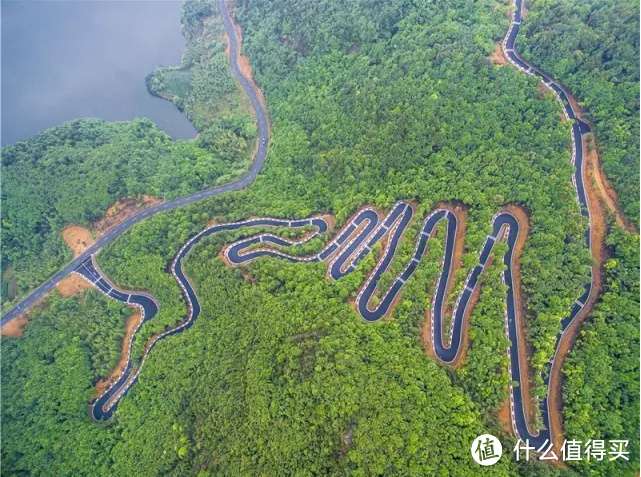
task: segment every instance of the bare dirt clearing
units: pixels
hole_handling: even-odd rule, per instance
[[[81,254],[90,246],[95,242],[91,231],[84,227],[77,225],[69,225],[61,231],[63,239],[67,245],[72,251],[75,258]]]

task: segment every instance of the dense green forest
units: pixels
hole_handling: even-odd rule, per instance
[[[94,386],[98,378],[105,376],[118,360],[122,335],[124,331],[124,318],[130,314],[128,309],[107,299],[95,290],[78,299],[64,299],[54,296],[31,315],[31,322],[20,339],[2,338],[2,475],[66,476],[97,475],[92,469],[100,473],[109,459],[108,450],[115,437],[89,420],[87,402],[95,394]]]
[[[630,220],[639,225],[639,42],[639,3],[634,0],[597,0],[575,1],[535,0],[529,8],[519,41],[525,57],[548,72],[568,87],[586,111],[587,117],[593,124],[604,169],[618,194],[624,212]]]
[[[627,439],[637,435],[639,428],[639,237],[626,234],[620,230],[615,230],[609,237],[608,244],[611,249],[611,256],[605,264],[606,284],[603,296],[582,331],[564,369],[566,380],[563,394],[566,405],[564,412],[567,434],[585,441],[596,438]],[[618,461],[607,466],[600,463],[578,465],[581,472],[596,475],[633,475],[638,472],[639,452],[639,441],[633,438],[630,447],[630,462]]]
[[[103,215],[107,208],[119,198],[149,195],[167,199],[185,195],[235,178],[245,170],[255,141],[256,128],[242,96],[229,73],[220,38],[221,29],[217,21],[208,21],[208,28],[203,27],[199,10],[186,9],[183,15],[183,30],[188,42],[185,60],[194,65],[189,99],[184,107],[200,133],[195,140],[174,141],[147,119],[138,119],[130,122],[110,123],[98,120],[77,120],[48,130],[30,139],[2,149],[3,204],[2,225],[3,248],[2,263],[3,276],[2,299],[5,306],[42,282],[72,257],[59,232],[68,224],[89,225]]]
[[[146,194],[168,199],[202,189],[213,184],[227,181],[244,169],[248,156],[247,151],[233,151],[227,158],[197,146],[193,141],[173,141],[146,118],[122,123],[109,123],[99,120],[78,120],[49,130],[27,141],[2,149],[3,204],[2,225],[3,248],[2,263],[3,273],[10,272],[16,280],[17,296],[41,283],[71,258],[71,252],[64,244],[60,232],[68,224],[90,224],[101,217],[107,208],[119,198],[140,196]],[[3,296],[4,301],[11,300],[13,296]]]
[[[497,422],[497,410],[507,399],[506,341],[503,329],[504,296],[499,259],[483,274],[483,289],[470,323],[470,349],[463,367],[451,371],[426,357],[418,334],[441,267],[442,228],[387,321],[366,326],[348,304],[374,264],[371,256],[340,282],[326,280],[324,265],[291,264],[266,258],[242,269],[226,268],[217,257],[222,245],[239,235],[230,233],[203,241],[184,263],[202,304],[202,314],[190,330],[158,343],[138,381],[120,405],[113,422],[102,427],[89,422],[86,405],[95,382],[120,349],[113,328],[124,312],[93,295],[65,300],[53,297],[33,316],[23,339],[3,339],[2,475],[479,475],[469,456],[470,441],[483,431],[500,436],[507,452],[514,443]],[[452,301],[477,258],[494,214],[507,203],[521,204],[530,214],[531,228],[521,264],[536,393],[545,393],[541,371],[553,353],[557,328],[588,279],[590,260],[583,241],[584,220],[580,217],[571,180],[569,123],[560,122],[560,107],[552,97],[539,94],[536,81],[509,67],[495,67],[487,58],[508,27],[507,4],[490,0],[429,3],[356,1],[352,2],[283,0],[257,3],[237,2],[236,15],[243,28],[245,48],[269,107],[273,134],[266,168],[248,190],[219,197],[144,221],[116,241],[98,256],[103,270],[123,287],[150,290],[162,305],[157,317],[143,326],[135,342],[134,358],[138,358],[147,338],[182,319],[186,308],[167,265],[182,243],[209,223],[258,216],[302,217],[321,212],[334,213],[339,228],[358,207],[368,203],[386,209],[398,199],[416,199],[418,217],[402,242],[387,280],[411,253],[419,222],[440,201],[462,201],[469,209],[463,266],[456,277]],[[633,238],[619,231],[612,237],[607,292],[572,356],[566,374],[566,418],[582,416],[567,429],[581,438],[630,438],[638,457],[638,416],[632,417],[638,402],[638,341],[627,335],[625,348],[612,346],[618,337],[639,324],[633,296],[638,287]],[[158,71],[149,80],[164,78],[156,93],[171,96],[198,125],[199,103],[212,100],[197,93],[194,78],[204,71],[219,71],[222,45],[214,34],[176,69]],[[624,469],[606,464],[577,469],[519,464],[505,458],[483,474],[537,476],[634,474],[637,462]],[[185,4],[188,39],[216,32],[215,6],[199,1]],[[596,351],[622,371],[605,387],[592,364]],[[227,82],[213,77],[211,94],[230,94]],[[77,319],[102,314],[85,332]],[[108,351],[94,359],[94,348],[102,343]],[[577,391],[584,383],[595,391],[587,396]],[[203,129],[217,118],[201,116]],[[47,392],[35,390],[46,376]],[[330,233],[310,246],[320,247]]]

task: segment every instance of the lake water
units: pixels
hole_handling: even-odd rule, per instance
[[[67,0],[47,1],[1,0],[2,22],[2,144],[11,144],[34,135],[45,129],[79,117],[93,117],[109,120],[128,120],[138,117],[148,117],[174,138],[194,138],[196,131],[184,115],[170,102],[151,96],[145,86],[145,76],[158,66],[179,64],[185,45],[180,29],[181,0],[99,1]]]

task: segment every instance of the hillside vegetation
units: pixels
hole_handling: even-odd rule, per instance
[[[255,141],[256,128],[242,96],[231,77],[220,40],[221,28],[213,19],[203,26],[202,14],[187,9],[183,15],[183,30],[188,41],[187,60],[194,63],[192,81],[187,83],[190,90],[185,110],[200,132],[196,140],[174,141],[147,119],[138,119],[129,122],[109,123],[99,120],[76,120],[48,130],[30,139],[2,149],[3,204],[2,225],[3,247],[3,307],[40,284],[72,257],[64,243],[59,232],[68,224],[88,225],[103,216],[108,207],[120,198],[150,195],[165,199],[186,195],[238,177],[247,167]]]
[[[508,455],[515,442],[498,423],[497,410],[506,402],[508,381],[500,246],[483,279],[483,289],[470,323],[470,346],[465,363],[458,369],[443,368],[425,354],[419,334],[441,265],[444,232],[440,229],[389,318],[372,326],[362,322],[349,304],[375,263],[371,255],[354,273],[335,283],[326,278],[323,264],[294,264],[265,258],[239,270],[226,267],[218,257],[223,244],[239,236],[235,231],[202,241],[185,261],[185,269],[202,303],[202,313],[191,329],[160,342],[153,350],[137,383],[122,401],[110,426],[90,424],[86,407],[95,379],[92,352],[78,328],[71,328],[39,354],[38,314],[21,340],[3,340],[3,411],[3,473],[41,475],[276,475],[479,475],[469,456],[470,441],[484,431],[500,436]],[[339,228],[360,207],[368,203],[385,211],[398,199],[414,200],[417,218],[402,241],[389,275],[411,255],[419,222],[441,201],[465,202],[468,219],[461,268],[455,277],[453,303],[490,230],[491,217],[507,203],[517,203],[529,212],[531,231],[520,263],[536,394],[544,394],[542,368],[552,355],[558,327],[589,278],[590,261],[583,234],[587,225],[580,215],[571,180],[570,124],[561,120],[561,109],[553,97],[541,95],[536,81],[513,68],[495,66],[487,59],[508,28],[507,5],[492,0],[425,2],[394,1],[277,0],[260,2],[238,1],[235,13],[243,29],[245,48],[272,117],[272,135],[266,167],[249,189],[217,197],[144,221],[109,246],[98,258],[103,271],[124,288],[149,290],[161,304],[158,316],[141,327],[132,353],[136,363],[148,338],[181,320],[187,311],[178,286],[166,267],[183,243],[209,223],[259,216],[305,217],[315,213],[334,213]],[[606,350],[614,341],[581,339],[567,374],[568,416],[584,413],[574,428],[577,434],[599,438],[629,431],[626,423],[609,429],[605,423],[634,418],[633,370],[638,370],[638,341],[625,341],[627,348]],[[635,327],[632,296],[639,282],[633,267],[628,234],[613,240],[608,293],[599,310]],[[622,379],[588,397],[577,391],[582,379],[595,388],[599,378],[590,371],[592,347],[609,360],[624,356]],[[483,473],[490,476],[580,476],[586,470],[514,463],[511,455]],[[185,110],[205,99],[193,95],[185,76],[162,89],[184,99]],[[633,474],[638,464],[594,466],[603,475]],[[64,327],[68,303],[43,309],[50,321]],[[586,414],[584,408],[615,394],[622,399]],[[188,2],[185,8],[201,21],[206,2]],[[35,393],[33,376],[48,376],[47,393]],[[619,321],[601,318],[593,325],[610,333]],[[623,436],[638,450],[637,434]],[[312,245],[318,247],[332,235],[328,233]],[[98,301],[104,314],[117,314]],[[190,71],[203,65],[186,62]],[[217,61],[203,55],[196,62]]]
[[[639,239],[617,230],[609,238],[612,256],[605,264],[606,276],[606,287],[601,300],[581,332],[564,370],[566,381],[563,392],[565,404],[565,414],[567,434],[583,441],[599,438],[631,440],[629,462],[617,462],[605,464],[597,462],[575,464],[581,472],[593,475],[634,475],[638,473],[639,443],[635,437],[639,428]]]
[[[525,57],[548,72],[567,86],[585,109],[588,119],[593,123],[603,166],[617,193],[626,216],[638,226],[639,218],[639,3],[633,0],[595,0],[560,2],[553,0],[535,0],[530,7],[523,27],[523,37],[518,40]]]

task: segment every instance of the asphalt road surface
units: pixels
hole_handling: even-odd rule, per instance
[[[295,247],[327,231],[328,225],[322,217],[294,220],[271,218],[253,219],[208,227],[185,243],[172,262],[171,271],[181,288],[188,307],[188,314],[180,324],[152,338],[146,347],[140,364],[134,369],[129,358],[121,376],[91,405],[91,416],[97,420],[111,417],[119,401],[135,382],[150,352],[158,341],[191,327],[200,312],[200,305],[194,289],[182,269],[182,261],[200,240],[217,233],[251,227],[313,228],[313,232],[298,241],[285,239],[269,233],[263,233],[236,241],[225,248],[224,254],[230,265],[243,265],[264,255],[296,262],[328,262],[328,275],[336,281],[353,271],[383,238],[387,238],[382,256],[355,298],[357,310],[365,321],[374,322],[386,315],[405,284],[416,270],[427,249],[430,238],[439,223],[445,221],[445,247],[442,270],[432,304],[432,343],[435,355],[444,363],[453,363],[463,349],[464,316],[470,312],[471,300],[496,242],[504,239],[508,248],[503,258],[505,269],[503,276],[506,287],[506,336],[509,341],[509,370],[511,377],[510,394],[511,421],[516,435],[537,448],[545,449],[551,441],[548,402],[550,393],[540,402],[541,428],[535,433],[529,428],[523,401],[530,398],[522,395],[521,370],[528,365],[520,362],[519,348],[525,344],[519,342],[520,317],[513,287],[513,252],[519,232],[519,222],[508,212],[499,212],[493,219],[490,232],[479,254],[478,264],[470,271],[454,308],[448,339],[444,339],[443,323],[448,281],[452,272],[455,241],[458,224],[456,215],[445,208],[436,209],[425,219],[416,240],[415,250],[408,262],[374,306],[369,305],[381,279],[391,264],[400,240],[411,222],[414,212],[410,204],[400,201],[383,219],[371,208],[362,208],[321,251],[313,255],[303,256],[284,252],[282,248]],[[105,235],[92,247],[44,284],[4,318],[3,322],[22,312],[72,270],[80,274],[109,297],[139,307],[143,314],[143,322],[152,318],[158,311],[158,303],[148,294],[119,290],[100,272],[92,258],[98,250],[137,222],[160,211],[173,209],[220,193],[245,187],[254,180],[265,159],[268,130],[265,113],[249,83],[240,73],[236,63],[232,62],[233,73],[250,97],[258,119],[260,141],[256,159],[249,173],[238,181],[144,210]],[[567,119],[572,120],[572,163],[574,167],[573,180],[581,213],[590,220],[588,202],[583,183],[584,169],[582,150],[582,133],[589,131],[588,125],[577,118],[564,87],[543,72],[524,61],[515,50],[515,43],[521,22],[521,0],[515,0],[512,21],[503,43],[504,52],[509,61],[524,73],[539,77],[562,105]],[[583,307],[591,291],[591,281],[561,323],[557,337],[557,348],[563,334]],[[223,0],[220,3],[227,32],[231,32],[233,27]],[[232,58],[236,58],[236,37],[230,33]],[[588,226],[586,241],[590,248],[590,231]],[[547,365],[550,371],[557,353]],[[126,349],[129,354],[134,333]]]
[[[253,182],[263,166],[267,153],[269,134],[267,114],[249,80],[241,74],[237,60],[239,47],[232,20],[224,0],[219,0],[219,7],[223,17],[224,27],[228,35],[230,48],[230,66],[233,76],[241,85],[249,99],[256,116],[258,132],[258,141],[256,153],[249,171],[239,179],[230,183],[208,189],[147,208],[134,215],[108,231],[89,248],[33,291],[4,315],[0,321],[1,325],[27,311],[52,289],[64,278],[90,257],[128,230],[134,225],[151,216],[185,206],[216,195],[245,188]]]

